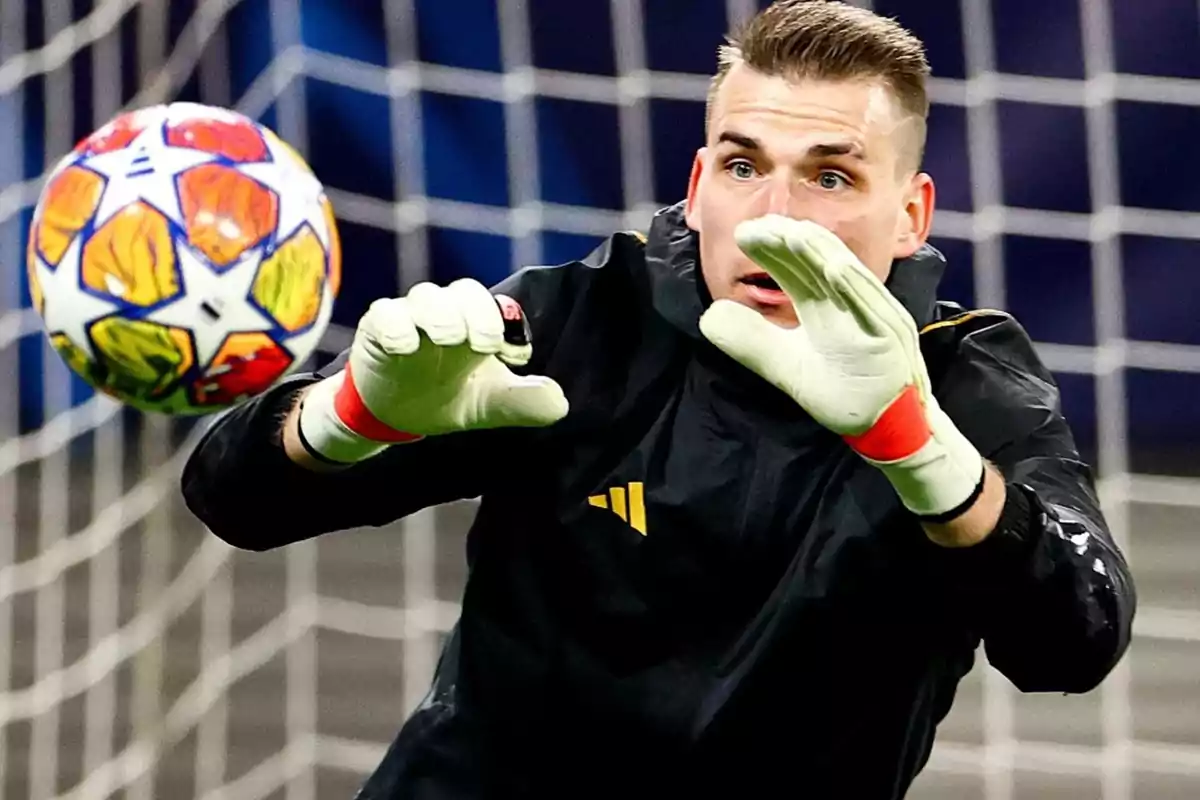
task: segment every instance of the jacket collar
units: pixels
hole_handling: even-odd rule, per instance
[[[711,302],[699,265],[698,236],[684,222],[684,202],[659,210],[652,221],[645,250],[653,305],[658,312],[674,326],[693,338],[702,338],[698,325],[699,317]],[[894,262],[886,286],[915,319],[918,329],[932,321],[936,302],[936,291],[946,266],[945,258],[937,249],[927,244],[911,257]]]

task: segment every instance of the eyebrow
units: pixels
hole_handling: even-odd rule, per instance
[[[862,161],[865,157],[864,148],[857,142],[846,141],[834,143],[818,144],[811,146],[808,152],[809,156],[818,158],[823,157],[848,156]]]
[[[729,142],[747,150],[762,150],[761,143],[755,138],[734,132],[727,131],[721,133],[718,138],[718,143]]]
[[[808,149],[807,156],[811,158],[825,158],[841,156],[849,156],[862,161],[865,157],[864,149],[860,143],[852,141],[833,142],[814,144]],[[753,137],[730,131],[720,133],[717,140],[718,144],[728,142],[749,151],[761,151],[763,148],[761,143]]]

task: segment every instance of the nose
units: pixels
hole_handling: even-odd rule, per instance
[[[776,176],[765,189],[765,214],[772,214],[787,215],[792,204],[792,190],[791,181],[782,176]]]

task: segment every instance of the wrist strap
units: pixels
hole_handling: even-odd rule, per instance
[[[298,423],[297,427],[298,439],[302,447],[309,456],[318,462],[332,466],[339,467],[349,466],[349,464],[335,460],[326,456],[316,449],[308,439],[304,432],[304,425]],[[298,413],[302,419],[304,414],[304,407],[305,399],[300,402]]]
[[[956,506],[944,512],[931,514],[916,514],[923,523],[942,524],[955,519],[968,510],[978,499],[982,493],[986,479],[986,467],[981,458],[980,465],[980,476],[973,491],[961,502]]]
[[[978,499],[984,486],[985,466],[981,454],[944,412],[932,395],[923,402],[915,386],[910,385],[885,411],[871,429],[857,437],[844,437],[848,444],[866,460],[880,469],[889,479],[906,508],[927,522],[945,522],[959,515]]]

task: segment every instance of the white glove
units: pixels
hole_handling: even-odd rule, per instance
[[[920,349],[918,329],[910,314],[837,236],[815,223],[771,215],[741,223],[734,234],[740,248],[776,281],[794,304],[801,325],[790,329],[777,326],[751,308],[729,300],[716,300],[700,319],[700,330],[714,345],[786,393],[821,424],[841,436],[854,450],[885,473],[908,510],[933,520],[964,509],[983,486],[983,457],[937,405]]]
[[[460,279],[443,288],[427,281],[413,286],[405,297],[375,300],[359,322],[344,370],[314,385],[304,397],[299,418],[300,437],[306,449],[319,459],[344,464],[358,462],[390,446],[427,436],[477,429],[548,426],[565,416],[569,406],[560,386],[546,376],[517,376],[507,367],[527,364],[532,353],[528,325],[520,306],[510,298],[493,295],[476,280]]]

